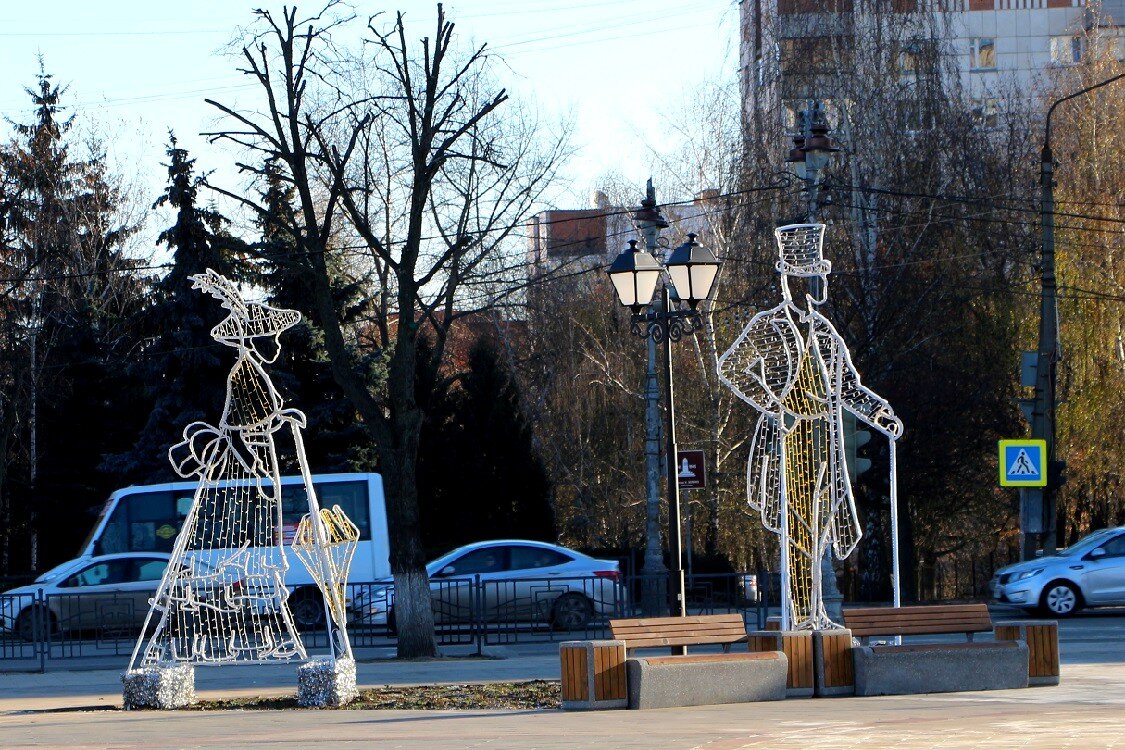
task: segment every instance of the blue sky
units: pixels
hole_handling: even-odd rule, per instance
[[[576,154],[552,200],[557,207],[584,206],[598,177],[616,170],[641,188],[651,166],[650,146],[659,149],[666,144],[664,114],[679,108],[700,81],[731,75],[737,66],[737,5],[735,0],[463,0],[445,5],[463,38],[486,42],[508,62],[512,92],[548,118],[568,116],[574,119]],[[48,0],[30,1],[0,3],[0,113],[18,122],[30,119],[29,102],[22,89],[34,82],[40,52],[55,79],[69,86],[68,101],[85,126],[91,125],[109,136],[114,165],[135,176],[142,190],[154,197],[164,180],[163,162],[167,130],[172,127],[204,168],[227,171],[232,155],[206,143],[197,134],[215,124],[215,115],[203,101],[205,95],[236,103],[254,91],[235,70],[236,60],[222,53],[255,6],[280,7],[281,3],[228,0]],[[413,36],[432,35],[435,3],[404,0],[396,4],[354,2],[358,14],[403,10]],[[303,2],[298,7],[310,11],[320,3]]]

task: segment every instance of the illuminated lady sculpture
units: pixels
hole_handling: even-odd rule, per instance
[[[719,379],[760,413],[751,445],[747,477],[748,502],[760,512],[764,526],[782,537],[782,629],[818,629],[839,627],[828,618],[822,600],[821,563],[830,542],[839,559],[851,554],[861,534],[844,455],[843,412],[847,411],[889,438],[892,447],[902,432],[902,424],[886,401],[862,385],[841,335],[817,309],[827,298],[827,278],[832,266],[822,255],[824,224],[802,224],[779,227],[775,232],[780,254],[781,304],[754,316],[728,351],[719,360]],[[794,300],[789,287],[790,276],[820,280],[800,302]]]
[[[230,314],[210,331],[213,338],[237,351],[237,359],[227,379],[225,406],[218,428],[199,421],[185,427],[184,440],[169,451],[169,458],[179,475],[199,480],[193,503],[171,553],[171,558],[131,661],[130,668],[175,664],[288,661],[307,657],[290,613],[284,581],[288,564],[283,546],[281,490],[275,435],[285,429],[295,444],[310,509],[299,526],[295,547],[324,593],[330,625],[335,624],[331,646],[333,657],[351,658],[343,609],[343,588],[358,532],[338,507],[321,512],[312,484],[301,435],[306,419],[300,411],[286,408],[263,366],[278,359],[280,334],[300,320],[300,313],[244,300],[233,282],[210,270],[191,278],[195,287],[217,298]],[[155,619],[152,637],[144,636]]]

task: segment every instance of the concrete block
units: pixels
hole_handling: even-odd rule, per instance
[[[852,652],[852,637],[850,629],[813,630],[813,641],[815,680],[815,695],[819,697],[853,695],[855,691],[854,666]]]
[[[896,695],[1023,688],[1028,686],[1028,649],[1024,643],[1011,644],[985,643],[914,646],[863,646],[853,648],[855,672],[855,694],[859,696]]]
[[[782,652],[715,654],[633,658],[626,661],[630,709],[643,709],[780,700],[786,697],[787,659]]]
[[[124,708],[128,710],[140,708],[148,708],[165,710],[181,708],[194,704],[196,700],[194,677],[194,667],[189,664],[163,664],[130,670],[122,675]]]
[[[315,707],[336,707],[345,705],[359,696],[356,681],[356,669],[354,660],[346,658],[333,659],[323,657],[311,659],[298,667],[297,673],[298,681],[298,704],[302,706]]]
[[[626,642],[621,640],[600,640],[596,641],[568,641],[560,644],[560,656],[562,679],[562,709],[567,710],[593,710],[626,708],[628,700],[625,660],[626,652]]]

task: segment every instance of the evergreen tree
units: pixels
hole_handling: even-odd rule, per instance
[[[430,403],[429,418],[424,426],[420,454],[419,487],[421,510],[425,518],[425,545],[432,556],[469,542],[499,538],[521,538],[553,542],[557,540],[547,477],[542,462],[533,447],[530,428],[521,411],[518,390],[510,371],[491,340],[481,336],[469,352],[467,372],[457,379],[457,384]]]
[[[229,248],[233,241],[222,234],[226,219],[214,209],[200,206],[198,193],[202,178],[194,174],[194,160],[177,143],[175,136],[171,134],[167,152],[168,186],[152,207],[170,207],[176,210],[174,223],[157,238],[172,251],[172,269],[154,286],[149,303],[139,316],[151,345],[133,371],[143,384],[150,411],[133,448],[106,461],[106,469],[124,481],[148,483],[175,479],[167,458],[167,449],[180,440],[182,429],[194,420],[214,421],[222,411],[224,396],[223,384],[230,365],[230,353],[210,336],[210,329],[226,316],[218,301],[193,289],[188,277],[210,268],[230,277],[238,277]]]
[[[294,222],[292,189],[274,158],[264,164],[264,187],[261,194],[266,213],[258,219],[262,239],[257,253],[261,258],[259,282],[269,290],[269,304],[301,312],[303,320],[284,334],[281,356],[270,372],[285,400],[306,413],[305,445],[311,467],[318,473],[374,469],[375,451],[370,439],[357,420],[354,409],[333,377],[323,347],[323,335],[318,322],[305,262],[289,228]],[[338,294],[349,302],[339,306],[348,310],[348,325],[354,325],[367,305],[361,296],[362,286],[355,280],[348,281],[343,271],[334,268]],[[370,370],[373,388],[382,376],[378,358],[372,357]],[[281,459],[286,470],[296,470],[292,451],[284,451]]]
[[[31,123],[12,123],[17,137],[0,151],[0,169],[5,184],[3,266],[13,281],[8,288],[3,309],[5,380],[13,385],[4,402],[6,424],[12,429],[3,439],[6,484],[0,488],[5,516],[0,522],[7,535],[0,541],[2,560],[14,570],[39,569],[70,553],[89,526],[83,512],[104,496],[107,486],[96,470],[102,452],[116,448],[130,417],[130,390],[117,380],[127,353],[136,341],[128,322],[142,292],[123,249],[136,228],[119,220],[122,197],[104,168],[104,154],[93,150],[83,160],[73,157],[67,136],[74,118],[64,117],[60,100],[64,92],[42,68],[35,88],[27,89],[36,110]],[[44,519],[51,519],[51,534],[40,535]],[[27,545],[17,550],[11,542]]]

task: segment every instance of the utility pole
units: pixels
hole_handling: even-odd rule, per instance
[[[1041,297],[1035,379],[1035,396],[1031,419],[1032,437],[1046,441],[1046,458],[1047,484],[1042,489],[1028,488],[1022,512],[1030,514],[1041,513],[1042,545],[1044,554],[1053,555],[1057,547],[1057,492],[1065,463],[1057,460],[1056,438],[1057,386],[1057,365],[1060,358],[1058,331],[1057,283],[1055,269],[1055,241],[1054,164],[1050,141],[1052,116],[1058,105],[1124,78],[1122,73],[1056,100],[1047,111],[1040,169],[1041,195]],[[1035,555],[1034,536],[1024,533],[1021,552],[1023,559],[1029,559]],[[1025,518],[1023,528],[1035,528]]]

